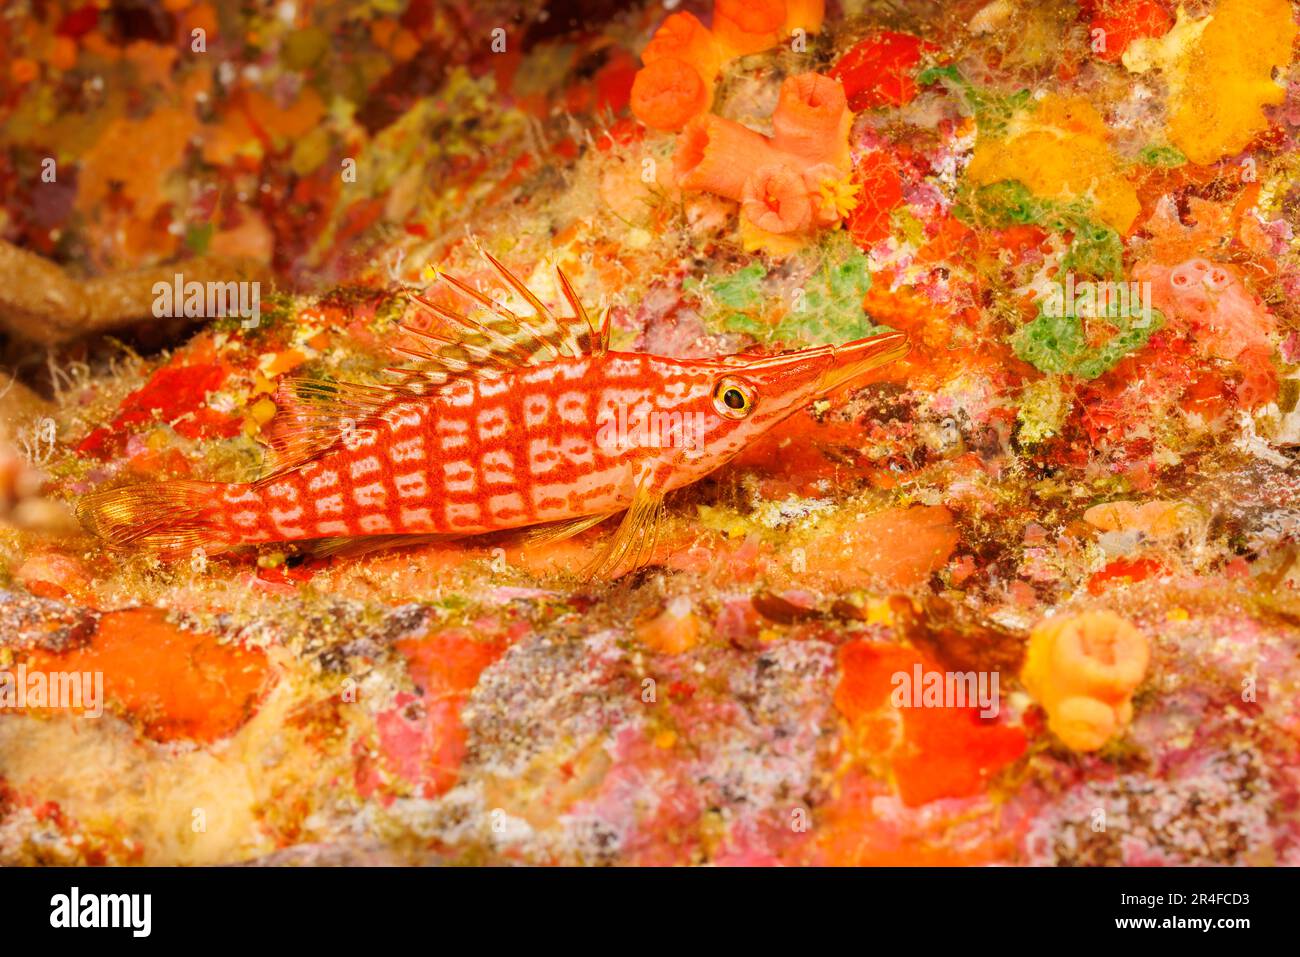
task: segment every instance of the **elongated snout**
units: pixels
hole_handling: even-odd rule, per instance
[[[831,361],[821,377],[820,392],[830,392],[868,372],[903,357],[910,349],[908,338],[903,332],[892,331],[841,345],[831,346]]]
[[[759,386],[764,395],[765,404],[783,396],[795,403],[809,400],[816,395],[828,393],[876,368],[902,357],[910,349],[907,337],[903,332],[892,331],[844,344],[818,346],[766,356],[739,355],[723,358],[723,364],[742,372]]]

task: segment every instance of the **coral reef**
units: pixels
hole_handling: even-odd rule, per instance
[[[506,0],[261,4],[16,0],[0,25],[0,852],[0,864],[1255,865],[1300,864],[1300,627],[1300,98],[1294,6],[1278,0],[1004,0],[890,4],[783,2],[523,5]],[[667,497],[647,567],[607,583],[575,575],[615,534],[596,526],[562,541],[422,541],[350,555],[273,542],[224,554],[107,548],[74,520],[77,504],[100,491],[157,482],[244,483],[270,472],[301,399],[294,380],[387,384],[394,353],[465,336],[449,321],[480,296],[530,322],[537,307],[479,254],[503,260],[552,311],[579,300],[608,325],[611,350],[697,359],[836,345],[891,329],[908,334],[908,356],[810,402],[715,472]],[[260,283],[257,315],[155,308],[156,282]],[[462,362],[493,348],[491,326],[455,347]],[[103,678],[62,701],[58,673]]]

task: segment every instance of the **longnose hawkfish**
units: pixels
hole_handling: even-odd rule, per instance
[[[277,413],[265,428],[273,463],[266,477],[247,483],[179,481],[121,486],[83,496],[77,511],[85,526],[113,546],[153,550],[171,557],[220,553],[246,544],[293,541],[321,554],[502,533],[520,535],[524,545],[567,538],[622,512],[616,534],[585,571],[607,576],[644,565],[653,553],[665,495],[714,471],[774,426],[819,397],[907,353],[907,336],[893,331],[852,342],[774,354],[685,359],[609,350],[610,314],[594,325],[564,273],[557,269],[558,285],[574,314],[557,317],[524,283],[489,255],[500,276],[534,312],[525,317],[448,274],[439,276],[475,305],[466,315],[416,295],[455,335],[401,327],[421,345],[395,350],[410,360],[391,385],[364,385],[309,378],[285,379],[276,393]]]

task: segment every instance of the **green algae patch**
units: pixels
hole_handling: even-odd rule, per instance
[[[869,336],[885,328],[874,324],[863,308],[862,303],[872,284],[867,257],[855,248],[850,250],[832,249],[805,285],[792,289],[789,309],[774,328],[772,338],[785,342],[813,345],[851,341]]]
[[[1003,93],[978,87],[965,77],[955,65],[930,67],[917,75],[917,85],[924,86],[940,83],[962,100],[969,113],[974,116],[979,132],[996,135],[1004,132],[1011,119],[1018,113],[1031,108],[1033,104],[1032,93],[1027,88],[1008,93]]]
[[[1071,235],[1070,245],[1061,263],[1062,272],[1072,271],[1081,276],[1117,279],[1123,274],[1123,241],[1116,230],[1090,217],[1087,205],[1080,201],[1065,202],[1037,197],[1025,184],[1017,180],[1002,180],[972,189],[965,201],[954,207],[954,215],[972,227],[1000,229],[1029,225],[1037,226],[1051,232]]]
[[[1160,167],[1177,167],[1187,163],[1188,159],[1178,148],[1170,145],[1151,145],[1144,148],[1138,155],[1138,161],[1145,165]]]
[[[272,339],[294,323],[302,300],[292,294],[278,291],[268,291],[259,296],[257,325],[245,325],[250,320],[235,314],[215,318],[210,321],[210,328],[219,333],[242,335],[249,343],[258,344]]]
[[[753,263],[725,276],[683,283],[683,290],[698,297],[707,327],[712,329],[751,336],[763,343],[783,343],[802,346],[844,342],[868,336],[887,328],[874,324],[861,306],[872,284],[868,258],[840,232],[815,250],[817,264],[805,281],[783,277],[760,263]]]
[[[697,295],[703,302],[712,305],[712,313],[705,321],[713,328],[759,336],[766,327],[760,317],[766,299],[765,282],[768,271],[762,263],[754,263],[729,275],[697,281],[689,278],[683,282],[683,291]]]
[[[1083,219],[1076,222],[1072,230],[1073,236],[1069,249],[1061,262],[1062,270],[1084,276],[1118,279],[1123,273],[1123,241],[1114,229],[1090,220]]]
[[[1088,320],[1076,315],[1052,315],[1040,307],[1039,314],[1015,334],[1012,340],[1013,350],[1018,357],[1046,373],[1072,375],[1087,380],[1095,379],[1117,364],[1123,357],[1143,347],[1165,320],[1157,310],[1147,319],[1142,316],[1111,315]],[[1114,331],[1100,342],[1090,333],[1103,324]]]

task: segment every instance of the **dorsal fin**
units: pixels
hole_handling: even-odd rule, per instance
[[[291,377],[281,381],[274,398],[279,411],[263,429],[263,437],[271,449],[271,467],[263,482],[291,468],[301,466],[344,441],[349,430],[365,430],[379,423],[379,415],[390,402],[433,395],[449,382],[462,377],[494,377],[523,366],[570,357],[604,354],[609,344],[608,314],[602,328],[595,328],[566,275],[557,267],[558,284],[574,315],[559,319],[521,280],[487,252],[483,254],[503,278],[536,312],[526,319],[450,275],[438,274],[448,286],[477,304],[477,313],[464,314],[421,295],[412,297],[444,321],[449,335],[404,325],[399,326],[417,344],[393,347],[391,351],[410,361],[404,366],[387,370],[399,380],[391,385],[361,385],[307,377]]]
[[[517,367],[571,357],[603,354],[608,349],[609,327],[595,328],[567,276],[557,267],[558,284],[573,313],[570,317],[559,317],[500,261],[483,250],[483,254],[505,282],[533,309],[534,314],[525,318],[453,276],[439,272],[438,278],[478,308],[465,314],[425,296],[412,296],[415,300],[438,316],[455,333],[454,337],[402,326],[403,330],[420,341],[421,349],[401,347],[392,350],[413,364],[387,370],[404,379],[404,384],[414,392],[426,393],[461,375],[496,375]]]

